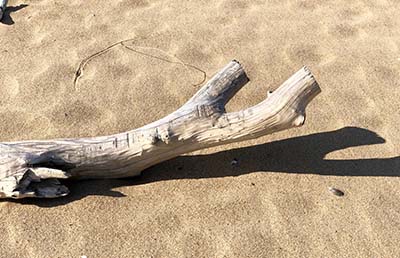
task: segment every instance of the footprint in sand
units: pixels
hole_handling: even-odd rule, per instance
[[[75,123],[80,124],[88,123],[94,121],[101,121],[102,117],[102,112],[97,108],[93,105],[89,105],[89,104],[79,100],[70,102],[70,101],[61,104],[53,108],[50,117],[51,121],[59,125],[66,126],[71,126],[71,123]]]
[[[297,63],[310,65],[325,65],[331,63],[335,61],[337,57],[334,53],[317,45],[313,44],[300,44],[298,45],[287,45],[284,50],[284,53],[289,60],[293,63]]]
[[[120,0],[122,1],[117,1],[118,8],[119,7],[133,9],[142,8],[146,8],[150,6],[152,6],[150,5],[155,3],[154,2],[153,0],[152,3],[148,2],[150,1],[144,0],[137,0],[133,1],[129,0]]]
[[[0,103],[12,100],[13,98],[17,96],[20,90],[19,83],[15,77],[12,77],[8,75],[6,75],[0,85],[2,85],[0,88],[0,97],[1,95]]]
[[[9,108],[5,109],[0,111],[0,126],[1,138],[9,140],[15,140],[23,138],[27,138],[27,134],[28,135],[34,138],[37,137],[43,137],[44,133],[48,131],[50,127],[50,124],[47,118],[46,118],[40,114],[31,112],[28,110],[23,109],[19,110],[9,110]]]

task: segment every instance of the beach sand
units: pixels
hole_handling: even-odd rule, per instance
[[[228,105],[228,111],[239,110],[257,103],[303,65],[310,67],[323,91],[309,106],[305,126],[253,140],[200,151],[165,162],[145,171],[140,178],[74,182],[68,186],[72,193],[66,198],[46,200],[0,201],[0,257],[198,257],[398,257],[400,233],[400,129],[400,2],[394,0],[262,1],[152,1],[140,0],[94,1],[9,0],[10,12],[0,25],[0,141],[106,135],[131,129],[147,124],[177,109],[199,89],[203,74],[186,63],[204,70],[209,78],[232,59],[240,60],[251,80]],[[90,61],[75,86],[74,81],[75,72],[81,60],[119,41],[133,39],[127,43],[135,52],[119,45]],[[333,196],[328,187],[336,187],[345,193],[344,197]],[[239,166],[230,165],[235,157]]]

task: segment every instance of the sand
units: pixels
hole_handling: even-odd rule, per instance
[[[69,185],[72,194],[66,198],[51,200],[0,201],[0,257],[193,257],[396,257],[400,252],[400,205],[400,147],[400,50],[400,2],[393,0],[317,1],[226,1],[150,1],[142,0],[94,1],[10,0],[11,12],[0,25],[0,141],[104,135],[124,131],[146,124],[175,110],[200,88],[203,73],[179,63],[186,63],[201,68],[210,77],[232,59],[237,59],[243,64],[251,80],[229,104],[228,110],[238,110],[257,103],[303,65],[308,65],[315,75],[323,91],[309,106],[305,126],[250,141],[196,152],[158,165],[145,171],[141,178],[120,180],[84,181]],[[82,59],[118,41],[131,38],[127,45],[148,55],[142,55],[119,46],[90,61],[77,85],[73,83],[75,71]],[[335,187],[346,193],[342,198],[329,193],[328,187]],[[236,157],[240,166],[232,167],[230,163]],[[147,56],[153,55],[173,62],[168,62]]]

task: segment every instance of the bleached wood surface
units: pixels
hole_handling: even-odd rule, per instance
[[[305,109],[309,102],[320,92],[320,88],[309,70],[303,67],[260,103],[254,106],[237,112],[227,113],[224,105],[249,81],[241,65],[236,61],[232,61],[209,81],[183,106],[169,115],[157,121],[137,129],[112,135],[89,138],[10,142],[0,143],[0,197],[7,198],[42,197],[50,198],[67,195],[69,191],[65,186],[61,185],[58,179],[107,178],[118,178],[139,175],[144,169],[187,152],[224,144],[256,138],[264,135],[302,125],[305,120]]]

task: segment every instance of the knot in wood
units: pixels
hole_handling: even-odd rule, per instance
[[[170,131],[170,127],[168,126],[162,126],[164,127],[160,127],[156,128],[156,136],[157,140],[164,142],[166,144],[168,144],[170,142],[172,133]]]

